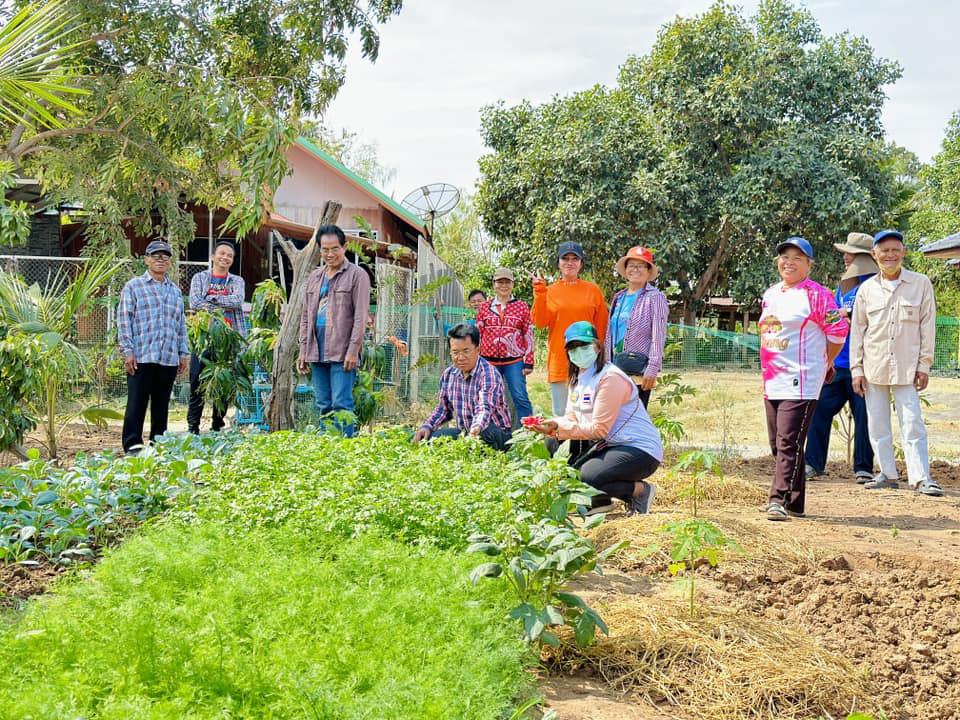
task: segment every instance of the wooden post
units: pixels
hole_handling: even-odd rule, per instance
[[[265,410],[270,431],[286,430],[294,428],[292,409],[296,382],[293,373],[299,349],[299,331],[307,279],[310,273],[317,267],[320,257],[320,249],[317,231],[322,225],[335,223],[342,207],[340,203],[327,200],[318,219],[313,235],[307,245],[298,251],[293,243],[275,234],[276,243],[292,263],[293,275],[285,311],[274,352],[270,394],[267,399]]]

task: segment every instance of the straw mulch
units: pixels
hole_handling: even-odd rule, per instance
[[[773,566],[785,569],[818,564],[825,551],[808,543],[804,543],[792,536],[771,531],[760,525],[739,519],[717,515],[713,512],[701,516],[717,525],[726,535],[740,546],[742,552],[731,550],[725,551],[717,568],[722,572],[729,570],[740,574],[759,573]],[[605,563],[625,572],[640,570],[646,574],[665,572],[670,562],[671,537],[660,529],[668,523],[689,516],[685,513],[662,512],[643,515],[637,515],[603,523],[586,534],[600,551],[624,540],[630,540],[630,545],[609,558]],[[701,571],[708,571],[705,565]]]
[[[659,600],[637,602],[636,598],[620,598],[597,608],[612,632],[590,648],[580,649],[567,634],[558,648],[545,648],[544,659],[551,671],[568,672],[587,670],[597,673],[617,691],[642,698],[674,717],[706,720],[840,718],[855,710],[870,712],[878,690],[845,659],[822,648],[810,636],[764,619],[729,610],[699,607],[697,616],[691,619],[687,605]]]
[[[765,505],[768,499],[768,488],[738,474],[729,474],[722,477],[710,475],[698,481],[698,491],[701,498],[700,502],[702,506],[716,507],[720,505],[734,505],[738,507],[751,507]],[[690,502],[685,493],[692,482],[692,474],[685,472],[678,473],[664,473],[649,479],[657,485],[655,507],[678,505],[688,507]]]

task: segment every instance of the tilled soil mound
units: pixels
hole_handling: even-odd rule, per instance
[[[732,606],[812,632],[828,647],[862,668],[881,689],[881,704],[891,720],[960,720],[960,685],[957,681],[960,664],[960,567],[951,562],[933,564],[871,552],[863,557],[837,555],[814,566],[798,565],[743,576],[730,569],[717,575],[721,589],[729,595]]]

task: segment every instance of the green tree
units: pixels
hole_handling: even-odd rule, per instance
[[[940,152],[919,172],[920,186],[909,202],[910,211],[908,245],[916,247],[923,241],[934,241],[960,231],[960,112],[956,112],[949,121]],[[910,257],[911,266],[929,276],[934,285],[938,304],[938,314],[955,316],[960,315],[960,274],[941,259],[928,259],[915,251]]]
[[[402,0],[181,0],[177,2],[143,2],[139,0],[73,0],[71,23],[62,27],[60,46],[81,44],[82,52],[60,59],[59,66],[80,93],[70,99],[81,113],[79,121],[44,97],[37,101],[56,121],[42,126],[27,112],[15,119],[0,118],[0,160],[10,162],[20,176],[40,177],[50,202],[68,201],[83,207],[93,247],[125,244],[122,223],[131,222],[139,233],[160,232],[179,243],[193,237],[193,220],[181,205],[183,196],[211,206],[231,208],[230,222],[241,236],[259,224],[285,171],[284,149],[296,138],[302,117],[321,112],[345,81],[345,58],[351,34],[357,35],[365,57],[375,61],[379,48],[378,26],[400,10]]]
[[[541,105],[489,106],[482,115],[483,138],[493,152],[482,158],[478,205],[483,222],[497,241],[534,268],[546,266],[559,240],[582,241],[592,259],[593,279],[610,288],[615,282],[611,268],[616,257],[638,241],[655,249],[664,280],[677,282],[688,322],[705,297],[722,291],[753,302],[773,278],[772,244],[785,235],[802,234],[823,251],[850,229],[875,226],[891,203],[891,173],[886,163],[880,118],[885,86],[900,77],[898,65],[875,57],[867,40],[844,33],[826,38],[809,12],[782,0],[765,0],[751,19],[723,1],[693,19],[678,18],[662,28],[649,55],[627,59],[615,88],[598,87]],[[828,253],[816,269],[824,277],[839,267],[839,259]]]

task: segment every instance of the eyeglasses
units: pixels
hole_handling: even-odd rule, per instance
[[[168,261],[172,259],[171,255],[164,253],[153,253],[153,254],[146,256],[154,260],[161,261]]]
[[[469,348],[471,349],[459,350],[450,350],[451,357],[457,358],[458,357],[469,357],[477,348]]]
[[[327,248],[321,247],[320,250],[321,254],[334,254],[343,251],[343,248],[339,246],[331,248]]]

